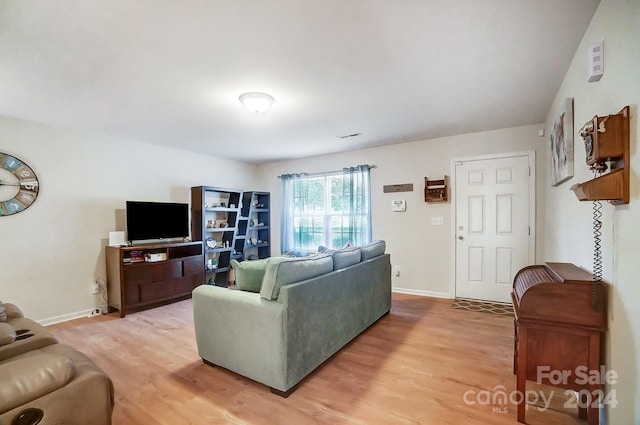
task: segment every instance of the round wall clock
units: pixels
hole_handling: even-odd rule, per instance
[[[0,152],[0,216],[6,216],[15,214],[25,210],[34,202],[38,194],[39,185],[37,177],[31,168],[22,161],[13,156]]]

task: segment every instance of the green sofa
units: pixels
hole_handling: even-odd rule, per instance
[[[391,307],[391,274],[390,255],[386,254],[384,241],[374,241],[370,245],[328,252],[309,257],[297,258],[273,257],[260,264],[235,263],[236,283],[239,288],[246,286],[248,291],[205,285],[200,286],[193,291],[194,322],[198,352],[206,364],[220,366],[271,387],[272,392],[287,397],[301,380],[350,341],[388,312]],[[258,279],[259,285],[242,283],[243,273],[239,264],[247,264],[250,280]]]

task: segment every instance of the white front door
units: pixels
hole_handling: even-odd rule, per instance
[[[503,302],[511,302],[510,295],[514,275],[521,268],[534,262],[534,247],[532,226],[534,214],[531,192],[533,188],[530,163],[533,154],[515,154],[513,156],[485,159],[456,161],[455,166],[455,234],[456,240],[455,293],[457,298],[467,298]]]

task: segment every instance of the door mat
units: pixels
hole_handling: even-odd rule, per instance
[[[500,315],[513,316],[513,309],[512,304],[481,301],[465,299],[455,299],[452,308],[472,311],[483,312]]]

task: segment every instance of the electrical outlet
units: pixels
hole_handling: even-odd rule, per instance
[[[398,277],[400,276],[400,266],[394,266],[394,275]]]
[[[91,310],[88,316],[88,317],[92,317],[97,316],[101,314],[101,309],[99,308],[95,308]]]
[[[92,283],[91,288],[91,293],[94,294],[98,294],[100,291],[100,286],[97,280],[96,280]]]

